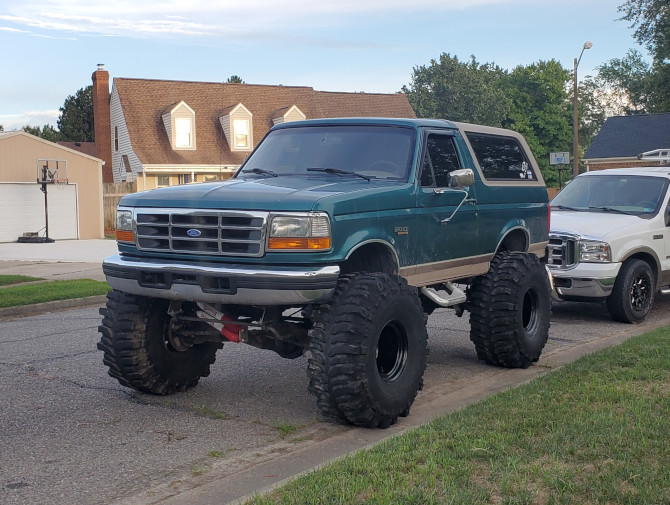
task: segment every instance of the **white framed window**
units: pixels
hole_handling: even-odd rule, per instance
[[[250,149],[250,121],[247,119],[236,119],[233,121],[234,141],[234,148],[242,150],[243,149]]]
[[[157,187],[166,187],[170,186],[170,176],[168,175],[160,175],[158,176],[157,177]]]
[[[193,137],[192,133],[193,131],[191,118],[175,118],[175,147],[180,148],[189,148],[193,147]]]

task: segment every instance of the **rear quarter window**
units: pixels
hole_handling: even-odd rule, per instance
[[[484,178],[488,180],[509,181],[538,181],[537,177],[522,147],[516,138],[511,137],[470,132],[465,133],[476,157]]]

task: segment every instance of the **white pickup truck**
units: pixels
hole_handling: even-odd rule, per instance
[[[656,166],[625,169],[612,169],[585,173],[575,179],[552,200],[548,258],[548,266],[554,278],[555,292],[560,299],[568,301],[606,301],[609,312],[614,320],[629,323],[639,323],[650,312],[656,292],[670,293],[670,208],[669,204],[670,166]]]

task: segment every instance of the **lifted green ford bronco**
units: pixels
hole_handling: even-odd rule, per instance
[[[438,120],[348,118],[287,123],[274,126],[230,181],[187,185],[127,195],[119,203],[116,222],[119,253],[104,260],[103,268],[112,290],[102,314],[100,347],[110,374],[126,386],[154,394],[167,394],[194,386],[209,370],[224,342],[239,342],[274,351],[287,358],[307,357],[310,388],[325,419],[368,427],[387,427],[406,415],[423,383],[427,351],[426,316],[439,307],[470,311],[470,337],[481,360],[504,367],[527,367],[538,359],[548,337],[551,304],[549,280],[539,257],[544,257],[548,238],[548,197],[540,171],[524,139],[513,131]]]

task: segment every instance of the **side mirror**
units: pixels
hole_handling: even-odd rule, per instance
[[[666,227],[670,227],[670,206],[667,206],[665,210],[664,217],[665,221],[665,225]]]
[[[449,187],[454,188],[463,188],[468,187],[474,185],[475,179],[473,170],[469,168],[464,169],[456,170],[450,173],[449,180]]]

